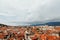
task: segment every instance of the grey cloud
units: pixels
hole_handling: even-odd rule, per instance
[[[9,22],[15,21],[15,22],[36,22],[39,21],[39,22],[48,22],[48,21],[56,20],[57,19],[58,22],[58,19],[60,20],[60,0],[0,0],[0,15],[7,16],[5,17],[6,18],[6,20],[8,20],[8,23],[5,24],[10,24],[11,25],[12,23],[9,23]],[[7,21],[4,21],[4,22],[7,22]],[[3,18],[1,18],[2,20]],[[23,23],[22,25],[24,25]],[[3,13],[1,14],[1,13]],[[49,20],[47,21],[47,20]],[[7,15],[6,15],[7,14]],[[59,17],[59,18],[58,17]],[[57,18],[58,18],[58,19]],[[14,24],[14,23],[13,24]],[[17,24],[18,25],[18,24]]]

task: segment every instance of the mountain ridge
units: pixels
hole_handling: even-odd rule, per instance
[[[45,23],[35,22],[34,23],[30,23],[26,25],[24,26],[27,26],[27,25],[30,26],[40,26],[44,25],[53,26],[60,26],[60,22],[49,22]],[[0,26],[10,26],[6,24],[1,24],[0,22]],[[21,25],[17,25],[20,26],[21,26]],[[12,25],[11,24],[11,26],[12,26]],[[25,25],[22,25],[23,26]]]

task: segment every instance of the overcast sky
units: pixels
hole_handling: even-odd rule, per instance
[[[21,22],[22,24],[23,22],[48,22],[48,21],[60,21],[60,0],[0,0],[0,23],[4,23],[9,25],[16,25],[15,23],[17,22],[17,23]],[[18,24],[17,24],[18,25]],[[24,24],[23,24],[24,25]]]

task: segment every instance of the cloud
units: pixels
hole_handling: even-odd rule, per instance
[[[0,19],[2,19],[1,21],[3,22],[2,20],[5,20],[4,22],[7,24],[12,24],[11,22],[37,22],[38,20],[39,22],[47,22],[47,19],[48,21],[53,20],[57,18],[60,17],[60,0],[0,0],[0,15],[2,15],[2,17],[5,17]],[[13,24],[15,24],[13,23]],[[6,19],[5,19],[6,18]],[[7,23],[6,22],[7,22]]]

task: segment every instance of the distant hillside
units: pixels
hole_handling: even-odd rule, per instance
[[[60,26],[60,22],[50,22],[46,23],[46,25],[53,26]]]
[[[6,26],[8,25],[2,24],[0,24],[0,26]]]
[[[38,23],[30,23],[29,27],[30,26],[40,26],[44,25],[55,26],[60,26],[60,22],[54,22],[42,23],[36,22]],[[3,24],[0,24],[0,26],[9,26],[6,24],[7,25]],[[27,24],[29,24],[28,22]],[[19,26],[19,25],[18,24],[18,26]]]
[[[41,26],[46,24],[33,24],[30,26]]]
[[[60,22],[47,22],[49,23],[39,24],[32,24],[32,26],[39,26],[44,25],[55,26],[60,26]]]

